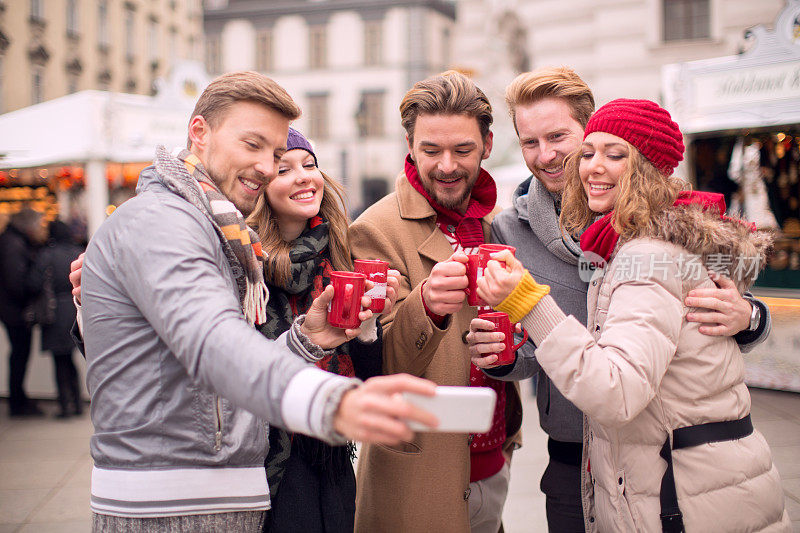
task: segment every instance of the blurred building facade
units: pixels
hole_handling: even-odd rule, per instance
[[[202,28],[202,0],[0,0],[0,114],[87,89],[94,89],[151,95],[156,78],[165,76],[177,61],[201,58],[203,49]]]
[[[503,96],[504,88],[519,72],[549,65],[569,65],[592,87],[598,106],[618,97],[641,98],[662,101],[662,66],[673,63],[738,54],[750,46],[744,36],[746,29],[759,24],[770,25],[787,2],[780,0],[569,0],[459,0],[457,25],[453,45],[453,65],[473,71],[477,83],[486,91],[496,108],[495,147],[492,157],[494,166],[521,162],[513,129],[507,116]]]
[[[356,209],[369,204],[394,189],[394,179],[400,170],[407,148],[398,110],[402,97],[414,82],[448,68],[451,62],[451,43],[455,24],[456,4],[445,0],[304,0],[263,2],[258,0],[205,0],[206,67],[211,75],[239,69],[255,70],[267,74],[287,89],[305,113],[296,124],[313,142],[322,168],[345,184],[350,208]]]

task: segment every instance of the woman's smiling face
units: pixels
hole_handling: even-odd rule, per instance
[[[279,227],[283,228],[300,225],[304,227],[307,220],[315,216],[319,213],[324,190],[324,179],[314,160],[314,156],[304,149],[294,149],[284,153],[279,162],[277,176],[270,181],[265,191],[267,201],[278,222]]]
[[[603,132],[593,132],[587,136],[580,148],[580,155],[579,173],[588,201],[589,208],[596,213],[607,213],[613,209],[619,194],[618,182],[628,169],[630,152],[629,144],[619,137]]]

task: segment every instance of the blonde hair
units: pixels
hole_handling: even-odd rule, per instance
[[[674,204],[680,190],[685,189],[685,184],[677,177],[665,175],[654,166],[632,145],[625,141],[629,151],[626,170],[617,182],[618,193],[613,209],[612,226],[619,233],[622,241],[631,238],[645,230],[655,216]],[[589,207],[587,197],[579,173],[580,158],[581,150],[577,150],[568,156],[565,161],[566,186],[562,198],[560,224],[567,232],[574,236],[590,225],[600,213],[593,212]]]
[[[259,236],[262,248],[266,255],[265,278],[268,283],[277,286],[285,286],[291,275],[291,263],[289,255],[292,245],[281,237],[276,217],[267,201],[265,192],[260,197],[254,210],[248,219],[248,224],[255,229]],[[334,270],[352,270],[353,266],[351,260],[347,233],[349,221],[344,200],[344,189],[338,182],[320,170],[324,183],[323,195],[319,213],[329,224],[329,242],[328,247],[331,263]]]
[[[419,115],[429,114],[436,115],[467,115],[477,120],[482,137],[486,138],[489,133],[490,127],[493,121],[491,104],[485,94],[466,75],[454,70],[449,70],[440,74],[415,83],[411,90],[406,93],[400,105],[401,123],[408,135],[409,139],[413,144],[413,137],[416,121]]]
[[[532,104],[546,98],[561,98],[565,99],[571,111],[571,115],[584,129],[595,108],[595,102],[591,91],[586,83],[571,69],[565,66],[557,67],[551,66],[518,75],[506,89],[505,98],[516,130],[516,106]]]
[[[206,88],[199,98],[191,115],[190,122],[196,116],[201,115],[212,129],[216,127],[229,107],[236,102],[246,101],[261,104],[277,112],[289,120],[295,120],[300,117],[301,111],[299,107],[285,90],[273,80],[259,73],[250,71],[240,71],[222,75],[213,80]],[[187,148],[191,148],[190,138],[187,142]]]

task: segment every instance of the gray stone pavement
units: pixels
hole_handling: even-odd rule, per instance
[[[90,530],[90,515],[88,501],[91,464],[88,447],[91,424],[88,417],[64,421],[51,418],[22,420],[8,418],[6,402],[0,402],[0,533],[15,532],[35,533],[46,532],[85,532]],[[800,533],[800,394],[753,389],[751,393],[753,400],[752,414],[754,423],[770,443],[775,461],[782,477],[786,496],[786,504],[796,532]],[[546,531],[543,496],[539,489],[539,480],[547,462],[546,439],[538,424],[536,407],[526,382],[523,386],[525,415],[524,426],[524,447],[516,453],[512,465],[510,492],[504,514],[505,530],[509,533]],[[45,403],[44,407],[54,413],[56,405]]]

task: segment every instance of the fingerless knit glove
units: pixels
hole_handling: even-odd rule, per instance
[[[537,283],[527,271],[526,271],[520,281],[511,293],[499,304],[494,308],[499,311],[507,313],[512,323],[518,322],[525,316],[538,304],[540,300],[550,292],[550,286]]]

